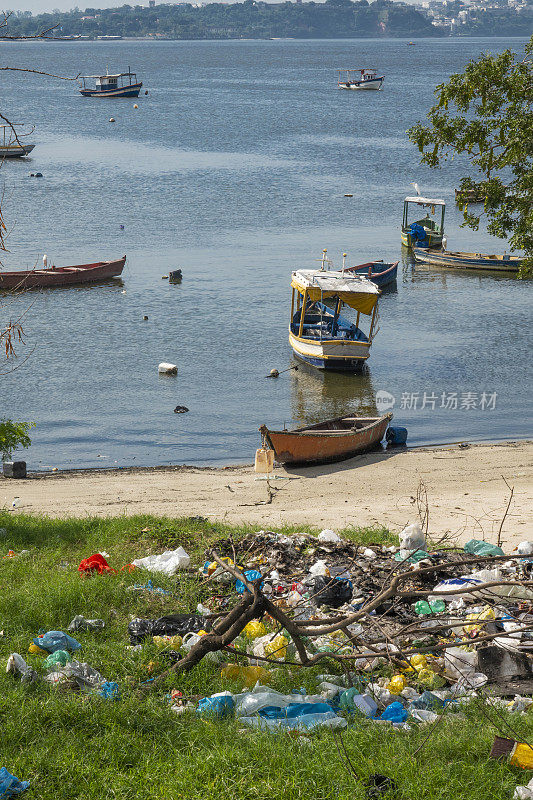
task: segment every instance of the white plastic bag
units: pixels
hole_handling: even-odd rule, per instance
[[[190,557],[180,545],[176,550],[170,551],[166,551],[161,554],[136,559],[132,562],[134,566],[144,568],[154,572],[161,572],[170,575],[175,574],[179,569],[188,567],[191,561]]]
[[[461,679],[469,676],[475,673],[478,663],[478,654],[474,651],[467,651],[457,647],[451,647],[444,650],[444,657],[446,672],[450,677]]]
[[[309,571],[312,576],[329,576],[330,573],[325,561],[321,560],[317,560],[317,562],[310,567]]]
[[[414,523],[405,527],[399,535],[400,548],[404,550],[414,551],[419,550],[426,550],[426,539],[421,527],[418,523]]]
[[[318,541],[324,543],[338,543],[342,541],[340,536],[332,530],[324,529],[318,536]]]

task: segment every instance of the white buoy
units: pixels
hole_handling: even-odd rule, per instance
[[[43,257],[43,267],[46,268],[48,264],[48,259],[46,254],[44,254]]]
[[[158,366],[158,372],[161,374],[173,375],[177,375],[178,371],[177,365],[171,363],[165,362],[161,362]]]
[[[110,123],[114,123],[115,122],[115,118],[113,117],[112,116],[109,120]]]
[[[134,104],[133,108],[136,109],[138,109],[138,104]]]

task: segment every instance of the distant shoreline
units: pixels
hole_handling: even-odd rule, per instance
[[[304,42],[315,41],[321,42],[328,41],[334,42],[341,41],[425,41],[438,42],[454,40],[477,40],[492,39],[527,40],[530,36],[524,35],[508,36],[504,34],[471,34],[432,36],[386,36],[332,37],[227,37],[194,38],[152,37],[148,36],[140,37],[122,37],[118,39],[70,39],[48,38],[2,40],[2,44],[40,43],[81,44],[119,44],[123,42],[150,42],[157,43],[180,42],[195,42],[199,43],[212,42]]]

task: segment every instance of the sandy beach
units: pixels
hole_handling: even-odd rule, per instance
[[[1,479],[0,493],[4,507],[13,513],[42,513],[53,517],[131,515],[145,513],[163,516],[201,516],[230,523],[246,522],[266,528],[285,524],[338,529],[348,526],[386,526],[395,532],[417,519],[417,490],[423,481],[429,502],[429,529],[432,537],[455,536],[460,543],[474,537],[495,541],[511,494],[506,482],[515,490],[503,527],[503,541],[512,546],[525,539],[533,539],[532,489],[533,483],[533,442],[511,442],[498,444],[484,444],[461,448],[457,446],[366,454],[339,464],[287,471],[278,467],[271,482],[273,496],[270,503],[266,481],[255,474],[252,466],[203,469],[191,467],[73,472],[34,476],[26,480]]]

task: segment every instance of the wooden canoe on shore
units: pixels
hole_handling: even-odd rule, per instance
[[[63,267],[50,267],[28,271],[0,272],[0,291],[15,290],[25,290],[35,288],[44,288],[92,283],[120,276],[125,265],[126,255],[120,259],[113,261],[106,261],[83,265]]]
[[[338,418],[291,431],[271,431],[264,425],[259,429],[265,441],[274,451],[276,461],[289,465],[306,465],[337,462],[374,448],[382,441],[392,416],[392,412],[380,417],[360,417],[350,416]]]

